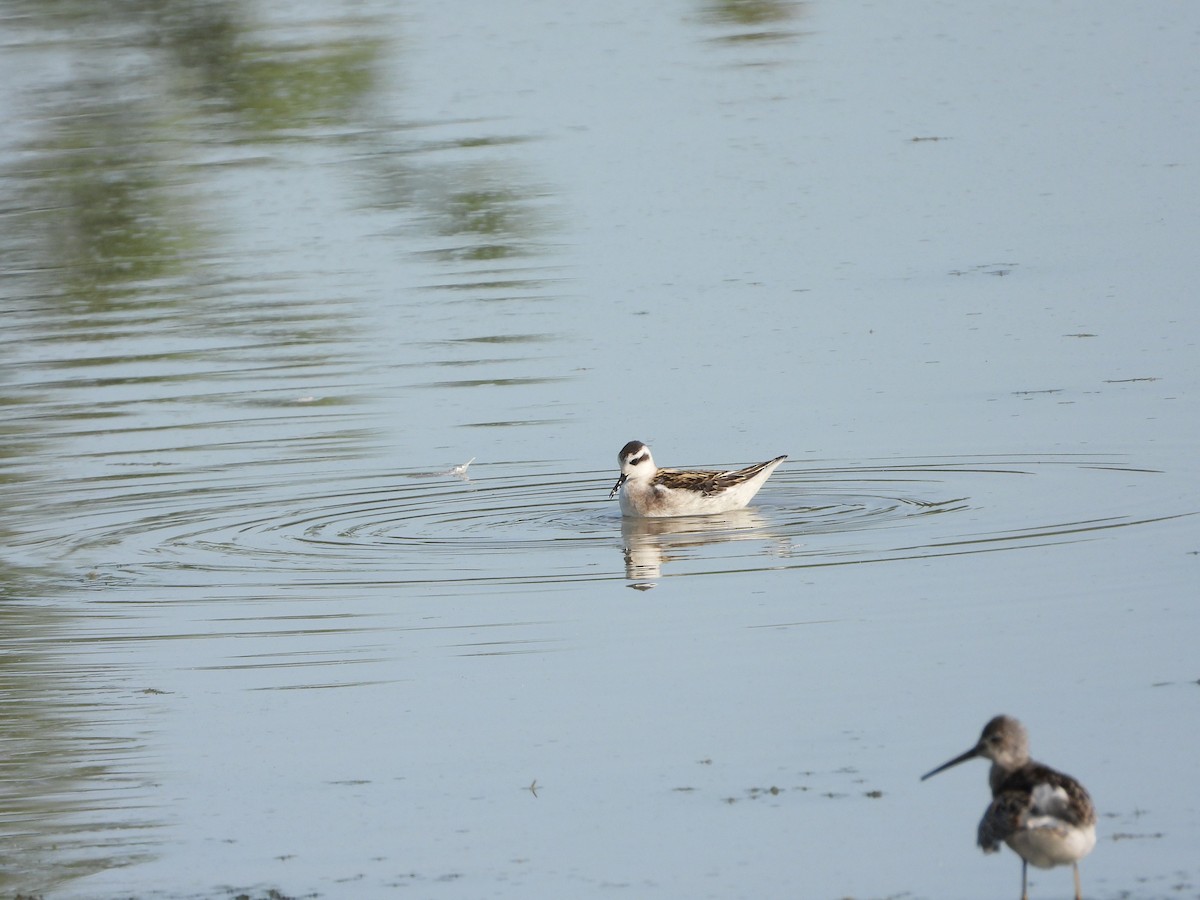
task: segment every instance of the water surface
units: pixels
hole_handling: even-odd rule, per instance
[[[608,4],[81,3],[11,1],[0,6],[3,39],[0,397],[4,398],[0,691],[5,741],[0,892],[67,898],[285,896],[990,897],[1017,885],[1016,855],[982,856],[972,843],[988,795],[982,764],[920,785],[918,775],[971,743],[990,716],[1007,711],[1028,723],[1036,756],[1081,778],[1101,810],[1100,843],[1082,867],[1087,897],[1200,897],[1192,741],[1197,719],[1198,323],[1192,279],[1200,202],[1200,16],[1184,4],[997,7],[803,2]],[[609,499],[618,447],[644,439],[665,465],[724,467],[790,454],[747,511],[702,519],[626,522]],[[1069,872],[1034,872],[1036,896],[1066,896]]]

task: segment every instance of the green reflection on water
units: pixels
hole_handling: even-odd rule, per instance
[[[797,33],[787,28],[788,23],[804,14],[807,4],[798,0],[708,0],[703,7],[702,16],[710,24],[727,29],[727,33],[720,38],[721,42],[731,44],[779,41],[796,37]]]
[[[247,4],[172,0],[14,0],[3,6],[7,43],[42,63],[29,71],[68,72],[9,94],[12,107],[27,110],[0,172],[6,224],[0,231],[0,279],[6,330],[0,341],[6,420],[0,428],[0,483],[8,492],[0,510],[0,781],[0,894],[38,894],[70,878],[146,859],[163,840],[152,799],[157,764],[145,747],[146,711],[164,702],[124,683],[132,671],[118,653],[94,643],[97,634],[121,635],[125,626],[115,614],[97,618],[88,594],[107,589],[100,581],[64,578],[58,562],[75,539],[77,503],[98,520],[121,509],[121,493],[87,492],[113,470],[102,449],[112,431],[151,434],[129,452],[140,467],[171,463],[174,478],[195,464],[181,444],[228,446],[238,428],[237,459],[244,464],[250,447],[269,443],[265,424],[248,436],[244,417],[228,421],[231,406],[259,409],[283,395],[304,408],[335,409],[346,397],[298,397],[286,379],[322,364],[349,319],[328,296],[272,297],[263,284],[293,275],[254,265],[255,290],[227,273],[222,239],[236,240],[235,227],[197,202],[225,173],[208,159],[216,145],[323,138],[312,129],[353,125],[375,86],[374,68],[384,42],[369,36],[349,39],[355,20],[330,21],[330,41],[271,43],[242,16]],[[273,458],[351,454],[363,446],[364,431],[305,425],[284,454],[276,440],[268,448]],[[179,408],[202,403],[223,410],[199,422]],[[182,428],[208,429],[203,440],[181,441],[169,433]],[[89,499],[85,505],[56,476],[65,471]],[[266,334],[257,341],[231,340],[220,332]],[[179,381],[180,389],[154,392],[147,387]]]
[[[46,125],[47,133],[36,148],[34,160],[9,176],[22,184],[25,203],[18,216],[28,228],[12,238],[25,244],[18,249],[4,239],[6,256],[23,252],[25,269],[57,283],[50,292],[96,303],[148,281],[178,274],[187,248],[196,238],[188,217],[179,214],[184,201],[170,186],[168,172],[154,154],[161,145],[154,124],[130,106],[111,106],[97,111],[98,97],[82,99]]]
[[[162,281],[195,274],[195,261],[211,239],[212,223],[201,223],[192,196],[203,191],[205,168],[197,165],[196,152],[217,126],[231,140],[294,138],[298,129],[348,123],[375,86],[374,70],[385,43],[361,37],[298,45],[267,42],[242,20],[235,3],[185,1],[102,3],[54,0],[20,5],[22,33],[36,46],[38,30],[69,29],[72,39],[50,43],[45,52],[66,55],[87,76],[38,87],[38,134],[26,143],[24,160],[8,165],[2,175],[19,198],[11,217],[18,225],[0,232],[0,255],[9,273],[18,272],[35,283],[27,292],[70,297],[96,306],[143,288],[160,291]],[[234,116],[214,123],[215,114]]]
[[[714,0],[705,5],[706,16],[711,20],[734,25],[755,26],[786,21],[799,14],[805,4],[791,0]]]
[[[535,230],[536,220],[530,209],[528,200],[511,187],[486,187],[480,186],[451,192],[445,197],[441,212],[440,233],[446,236],[467,237],[470,243],[440,251],[439,255],[445,259],[494,260],[523,255],[529,252],[528,239]]]
[[[67,657],[68,646],[55,650],[58,638],[67,636],[71,615],[34,599],[40,594],[39,576],[0,563],[0,727],[5,751],[0,756],[0,824],[5,838],[0,848],[0,892],[44,891],[67,879],[132,862],[149,854],[143,849],[155,825],[149,820],[145,797],[149,783],[131,761],[146,754],[144,744],[135,738],[96,734],[92,722],[106,711],[111,720],[116,705],[100,698],[113,690],[82,689],[72,680],[81,672]],[[135,821],[115,809],[129,803],[142,811]]]
[[[295,41],[250,22],[251,3],[215,0],[14,0],[3,11],[20,14],[19,50],[50,62],[44,71],[72,73],[26,89],[28,113],[17,154],[0,171],[10,227],[0,230],[0,263],[23,309],[0,345],[19,359],[0,370],[17,375],[0,482],[19,482],[16,501],[0,507],[0,536],[13,532],[12,559],[46,567],[33,578],[0,567],[0,720],[10,753],[0,761],[7,844],[0,851],[0,891],[48,891],[58,880],[140,859],[163,841],[147,785],[159,777],[140,730],[158,700],[111,687],[137,671],[115,646],[140,627],[88,595],[122,586],[62,575],[57,566],[111,540],[114,566],[153,509],[163,519],[194,516],[197,495],[188,477],[235,478],[247,494],[269,485],[279,463],[297,467],[350,455],[366,444],[371,433],[341,426],[345,417],[314,415],[350,403],[336,343],[353,328],[355,305],[330,300],[328,284],[295,286],[311,273],[283,270],[244,235],[245,223],[219,206],[229,170],[246,162],[273,174],[280,143],[350,147],[324,158],[353,166],[395,166],[396,211],[417,228],[394,231],[411,253],[410,235],[450,275],[425,291],[469,290],[476,300],[536,292],[548,283],[536,266],[504,264],[545,250],[533,238],[545,228],[544,193],[510,160],[478,160],[527,139],[479,131],[395,147],[394,141],[418,130],[371,118],[385,43],[349,14],[333,12]],[[556,377],[495,377],[443,384],[448,389],[553,383]],[[463,343],[474,344],[541,344],[550,338],[523,333],[470,336]],[[311,383],[331,384],[331,396],[309,393]],[[245,145],[268,146],[255,158]],[[116,636],[106,648],[96,635]]]
[[[238,20],[235,8],[228,4],[173,3],[159,21],[162,39],[192,80],[192,88],[199,96],[218,100],[221,107],[236,114],[241,125],[263,140],[272,132],[327,122],[349,122],[358,103],[375,89],[375,68],[385,45],[381,39],[334,40],[300,45],[273,44],[254,38],[249,29]]]

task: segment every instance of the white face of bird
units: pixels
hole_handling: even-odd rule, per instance
[[[627,477],[655,472],[655,468],[649,448],[641,442],[633,441],[626,445],[619,454],[619,461],[622,474]]]
[[[630,441],[618,452],[618,460],[621,474],[610,493],[609,499],[615,496],[624,483],[632,476],[635,480],[649,480],[656,471],[649,448],[640,441]]]

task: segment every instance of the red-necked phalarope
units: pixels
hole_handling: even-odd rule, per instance
[[[739,470],[723,471],[682,471],[656,468],[648,446],[638,441],[630,441],[618,453],[621,475],[610,493],[610,498],[619,492],[622,515],[642,517],[666,517],[720,513],[745,507],[781,462],[786,459],[786,455]]]
[[[1082,900],[1078,862],[1094,848],[1096,815],[1091,799],[1082,785],[1073,778],[1030,759],[1027,732],[1018,719],[998,715],[986,725],[976,746],[923,776],[923,780],[969,759],[983,757],[992,761],[989,778],[993,799],[978,826],[978,843],[985,853],[997,852],[1001,840],[1022,857],[1022,900],[1027,900],[1027,864],[1046,869],[1068,864],[1074,866],[1075,900]]]

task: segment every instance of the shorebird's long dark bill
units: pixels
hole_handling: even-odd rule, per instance
[[[934,775],[959,764],[979,756],[978,746],[969,750],[957,757],[939,766],[921,777],[922,781],[927,779]]]
[[[608,499],[612,499],[628,477],[622,473],[611,491]]]

